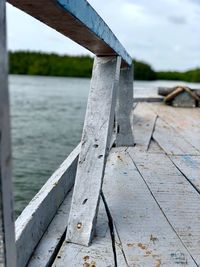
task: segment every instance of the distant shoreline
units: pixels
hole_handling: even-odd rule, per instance
[[[9,74],[16,74],[44,76],[62,77],[87,78],[91,77],[93,62],[93,58],[89,56],[73,56],[67,55],[63,56],[56,54],[50,54],[37,52],[21,51],[14,52],[9,52]],[[183,72],[173,71],[156,71],[148,64],[144,62],[140,61],[134,60],[134,76],[135,80],[145,81],[158,80],[166,80],[181,81],[192,82],[196,83],[200,82],[200,68],[195,69]]]

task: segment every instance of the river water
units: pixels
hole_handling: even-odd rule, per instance
[[[52,173],[62,162],[78,143],[80,140],[89,89],[90,80],[81,78],[68,78],[48,77],[34,76],[10,75],[9,82],[11,109],[11,117],[13,164],[14,198],[14,210],[17,217],[23,209],[38,191]],[[177,82],[169,81],[139,82],[135,81],[135,96],[155,95],[158,86],[172,86],[177,85]],[[200,88],[200,84],[187,84],[194,88]]]

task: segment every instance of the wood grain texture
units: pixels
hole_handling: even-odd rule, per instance
[[[199,254],[198,249],[200,240],[199,231],[199,202],[200,195],[190,183],[188,177],[194,182],[198,178],[199,162],[198,156],[167,156],[164,152],[152,138],[147,152],[143,147],[136,146],[131,148],[125,148],[121,147],[113,148],[107,160],[103,188],[105,197],[115,224],[115,247],[117,251],[118,266],[157,266],[199,266]],[[90,248],[70,243],[64,242],[53,264],[54,267],[77,266],[114,266],[113,254],[109,232],[107,217],[104,210],[100,205],[93,243]],[[64,215],[58,225],[64,224]],[[57,236],[56,231],[51,228],[54,236]],[[148,110],[150,104],[143,109]],[[149,131],[145,132],[149,137]],[[176,109],[177,114],[180,109]],[[53,240],[49,241],[51,245]],[[46,243],[48,249],[48,240]],[[45,251],[45,247],[41,251]]]
[[[118,93],[116,111],[116,146],[133,146],[134,144],[134,139],[131,124],[131,114],[133,106],[133,71],[132,67],[128,67],[130,68],[125,68],[121,69],[120,73],[120,77]]]
[[[11,151],[10,128],[10,116],[9,107],[8,84],[7,56],[6,37],[6,16],[5,1],[3,0],[0,3],[0,266],[12,267],[16,267],[16,253],[15,244],[14,221],[13,215],[12,196],[12,191],[11,168]]]
[[[172,127],[161,119],[162,118],[158,118],[156,122],[155,130],[153,134],[153,138],[157,141],[161,148],[169,155],[200,155],[198,150],[189,143],[184,137],[179,134],[174,127]]]
[[[171,159],[177,167],[187,178],[198,191],[200,192],[200,156],[170,156]]]
[[[111,152],[108,159],[106,169],[103,187],[103,190],[105,195],[121,242],[121,246],[125,255],[127,261],[127,265],[117,265],[121,267],[128,266],[142,266],[146,267],[153,266],[196,266],[196,265],[185,248],[182,244],[174,231],[171,227],[157,204],[139,173],[129,154],[129,149],[114,148]],[[136,158],[135,148],[131,148]]]
[[[37,245],[64,199],[66,195],[72,187],[74,183],[76,172],[78,157],[80,150],[80,145],[75,148],[75,149],[53,174],[28,205],[21,214],[18,218],[16,222],[16,235],[17,257],[17,266],[21,267],[25,266]],[[68,224],[65,222],[65,226]]]
[[[110,56],[119,55],[122,59],[124,64],[130,66],[132,63],[132,59],[113,33],[103,20],[97,13],[90,5],[86,0],[58,0],[54,1],[48,0],[33,1],[29,0],[9,0],[8,2],[46,24],[79,44],[92,52],[98,56]]]
[[[138,103],[138,104],[134,110],[133,115],[133,119],[132,123],[133,127],[133,131],[136,147],[143,150],[147,150],[149,146],[152,135],[153,132],[156,119],[157,116],[156,115],[152,110],[148,108],[148,104],[146,103]]]
[[[129,148],[128,150],[132,157],[145,181],[170,224],[176,232],[182,242],[192,256],[198,267],[200,264],[200,256],[199,251],[200,237],[200,233],[199,229],[200,225],[200,195],[171,161],[165,154],[159,154],[137,153],[136,156],[133,149]]]
[[[199,122],[200,118],[200,113],[198,108],[175,108],[161,104],[149,104],[149,108],[151,108],[159,117],[173,128],[175,129],[177,133],[194,147],[200,152],[200,126]]]
[[[61,248],[58,254],[52,267],[64,267],[68,266],[73,267],[81,266],[86,267],[106,267],[110,266],[114,267],[114,259],[111,241],[108,225],[108,220],[103,203],[100,200],[100,206],[96,226],[94,239],[92,244],[89,248],[84,246],[65,242]],[[125,260],[119,247],[117,247],[118,266],[126,266]]]
[[[81,151],[79,159],[75,184],[67,232],[67,241],[74,243],[85,245],[89,245],[92,238],[98,207],[100,193],[104,172],[106,159],[109,151],[114,122],[114,115],[116,103],[116,96],[119,78],[120,68],[121,61],[119,57],[104,57],[100,58],[96,57],[94,64],[93,71],[84,126],[81,144]]]
[[[39,243],[29,261],[26,267],[50,267],[59,249],[65,238],[66,230],[66,221],[68,220],[71,203],[72,193],[72,191],[70,191],[56,213],[52,221],[48,227]]]

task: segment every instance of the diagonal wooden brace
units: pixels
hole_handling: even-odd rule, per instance
[[[122,68],[120,74],[120,78],[118,94],[117,100],[116,115],[116,146],[132,146],[134,145],[134,141],[133,134],[131,126],[131,113],[133,106],[133,69],[131,65],[130,67]]]
[[[93,71],[87,108],[81,144],[81,148],[73,196],[67,231],[66,240],[70,242],[88,246],[92,239],[97,215],[100,196],[100,192],[103,180],[105,165],[109,149],[113,129],[115,108],[116,104],[117,90],[119,78],[121,62],[121,58],[116,56],[110,57],[96,57],[94,61]]]

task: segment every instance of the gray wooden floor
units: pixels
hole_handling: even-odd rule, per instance
[[[200,109],[190,109],[174,108],[158,103],[139,103],[135,106],[133,121],[136,146],[132,147],[126,147],[112,148],[107,162],[103,188],[103,192],[112,217],[108,218],[114,223],[115,243],[117,266],[124,267],[128,266],[133,267],[188,266],[200,266]],[[55,259],[52,266],[57,267],[109,267],[114,266],[114,256],[108,223],[108,219],[104,206],[101,202],[94,241],[90,247],[86,247],[63,242]],[[28,266],[43,266],[34,264]],[[39,260],[36,254],[34,259]]]

